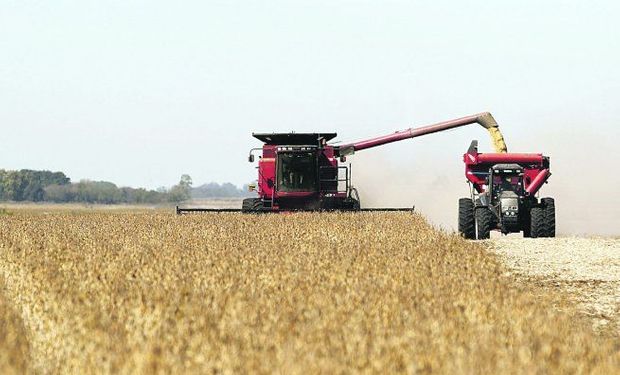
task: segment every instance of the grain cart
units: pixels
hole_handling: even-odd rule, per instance
[[[472,124],[478,123],[489,131],[497,152],[506,152],[505,144],[496,122],[490,113],[486,112],[417,128],[413,128],[378,137],[351,143],[338,145],[328,143],[336,137],[337,133],[253,133],[254,137],[264,143],[262,147],[251,149],[248,158],[249,162],[255,162],[255,152],[259,152],[257,186],[250,186],[258,192],[258,197],[243,200],[241,211],[246,213],[259,212],[335,210],[357,211],[362,210],[379,210],[383,211],[402,210],[409,210],[413,208],[389,209],[361,209],[360,199],[357,191],[351,184],[351,167],[339,164],[346,162],[346,158],[356,152],[390,143]],[[237,209],[225,209],[177,208],[177,213],[197,211],[240,211]]]
[[[464,157],[465,173],[471,189],[471,197],[459,199],[459,216],[458,225],[460,234],[468,239],[489,239],[491,230],[499,230],[504,234],[523,231],[523,237],[555,237],[555,205],[553,197],[537,199],[536,195],[551,175],[549,157],[534,153],[479,153],[477,141],[473,141]]]

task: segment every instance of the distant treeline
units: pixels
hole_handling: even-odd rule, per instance
[[[70,184],[70,180],[63,172],[36,171],[30,170],[12,171],[0,170],[0,200],[23,201],[41,201],[45,200],[45,188],[52,185],[63,186]]]
[[[187,175],[182,175],[178,184],[170,188],[160,188],[156,190],[148,190],[143,188],[119,187],[112,182],[83,180],[74,184],[63,172],[38,171],[32,170],[9,171],[0,169],[0,201],[9,201],[24,202],[22,201],[68,203],[72,202],[110,204],[153,204],[176,203],[193,198],[201,199],[216,198],[237,198],[250,196],[246,185],[242,190],[230,183],[208,183],[192,189],[192,178]]]
[[[125,203],[130,204],[155,204],[180,202],[191,198],[191,176],[183,175],[179,183],[168,189],[149,190],[141,188],[119,187],[110,182],[83,180],[74,184],[63,172],[36,171],[32,170],[9,171],[0,170],[0,200],[9,201],[56,202],[60,203],[73,202],[111,204]]]

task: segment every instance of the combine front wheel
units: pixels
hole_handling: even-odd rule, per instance
[[[475,239],[476,237],[475,225],[474,208],[474,204],[470,198],[460,198],[459,203],[458,232],[466,239]]]
[[[259,198],[247,198],[243,200],[242,205],[242,212],[245,213],[252,213],[261,212],[263,207],[263,203],[261,199]]]

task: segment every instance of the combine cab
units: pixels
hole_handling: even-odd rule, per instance
[[[350,167],[338,165],[339,149],[326,143],[336,137],[336,133],[285,133],[283,134],[252,134],[265,144],[262,148],[250,150],[249,162],[254,162],[253,151],[260,150],[262,154],[258,162],[258,197],[245,199],[242,208],[242,212],[254,212],[288,210],[360,210],[359,196],[350,183]]]
[[[466,239],[489,239],[491,230],[498,230],[505,234],[523,231],[524,237],[555,237],[555,204],[553,198],[537,198],[537,193],[550,176],[550,159],[542,154],[512,153],[478,153],[477,141],[473,141],[468,151],[464,156],[465,172],[471,188],[471,198],[463,198],[459,200],[459,231]]]

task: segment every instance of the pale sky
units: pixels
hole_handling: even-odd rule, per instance
[[[620,187],[615,165],[620,161],[618,148],[620,117],[620,3],[613,1],[423,1],[183,1],[0,1],[0,126],[3,136],[0,151],[0,169],[59,169],[76,181],[84,178],[152,188],[176,183],[183,172],[192,175],[196,185],[209,181],[245,183],[256,178],[254,168],[246,160],[248,148],[261,145],[250,133],[272,131],[336,131],[345,142],[488,110],[493,113],[505,135],[510,151],[536,151],[551,155],[553,176],[547,189],[571,200],[597,200],[618,223],[618,196],[608,197],[606,189]],[[386,184],[412,187],[418,199],[433,194],[432,178],[466,195],[461,156],[473,138],[481,140],[481,149],[490,149],[486,134],[476,126],[365,151],[349,159],[362,175],[359,182],[379,191]],[[387,167],[374,177],[373,163]],[[379,178],[388,169],[397,174]]]

